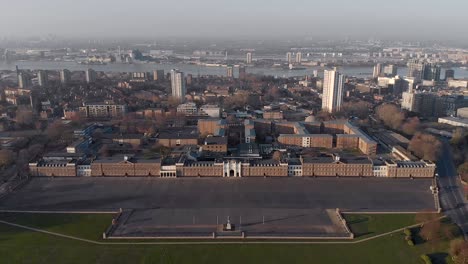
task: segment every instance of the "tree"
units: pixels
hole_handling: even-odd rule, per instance
[[[281,161],[282,155],[280,151],[274,151],[272,157],[273,160],[277,161]]]
[[[396,105],[390,104],[383,104],[376,109],[376,114],[378,118],[383,121],[385,125],[393,129],[400,129],[401,125],[402,125],[405,118],[404,114],[401,111]]]
[[[422,260],[423,260],[425,264],[432,264],[432,263],[431,259],[428,255],[424,254],[420,256]]]
[[[424,223],[421,226],[420,233],[419,233],[425,240],[430,241],[436,241],[440,234],[441,228],[441,223],[439,219],[439,215],[434,213],[428,212],[422,212],[417,214],[415,218],[416,222],[420,223]]]
[[[168,127],[167,126],[167,119],[165,115],[161,114],[157,115],[156,115],[155,119],[155,123],[154,123],[156,127],[158,130],[164,128]]]
[[[458,172],[461,176],[464,181],[468,182],[468,161],[465,162],[458,167]]]
[[[152,148],[151,151],[155,153],[159,153],[162,157],[166,157],[171,153],[171,149],[162,145],[159,143],[155,143]]]
[[[456,264],[467,264],[468,262],[468,242],[461,239],[456,239],[458,240],[452,240],[450,243],[449,253]]]
[[[441,142],[435,137],[431,135],[418,132],[414,135],[409,144],[408,149],[413,152],[417,156],[421,158],[434,161],[438,159],[442,146]]]
[[[403,133],[407,134],[408,135],[414,135],[420,128],[420,121],[418,117],[411,117],[413,118],[408,118],[404,124],[403,123],[401,130],[402,128]]]
[[[466,142],[467,132],[464,128],[457,128],[453,131],[452,136],[452,138],[450,142],[451,144],[456,146],[465,145]]]
[[[275,86],[268,90],[266,94],[269,100],[272,101],[278,100],[281,96],[281,92],[279,88],[276,86]]]
[[[8,166],[15,162],[15,156],[16,156],[14,152],[10,150],[6,149],[2,149],[1,151],[0,149],[0,167]]]
[[[63,124],[61,120],[57,120],[50,124],[46,130],[46,133],[50,140],[57,140],[61,138],[64,133],[65,129],[65,125]]]
[[[175,108],[182,103],[182,100],[179,98],[172,96],[171,95],[168,99],[168,104],[170,108]]]
[[[332,115],[329,113],[325,111],[321,111],[317,113],[316,116],[315,115],[317,121],[328,121],[332,120]]]
[[[336,113],[345,117],[357,116],[360,119],[364,119],[368,117],[369,113],[369,103],[368,103],[364,101],[359,101],[355,102],[348,102],[344,103],[339,113]]]
[[[110,149],[109,149],[108,145],[103,145],[99,150],[99,155],[102,157],[110,157],[111,155]]]
[[[24,106],[19,106],[16,112],[16,122],[21,125],[32,125],[34,122],[34,117],[32,109],[28,107]]]

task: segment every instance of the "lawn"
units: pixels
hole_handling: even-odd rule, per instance
[[[352,232],[355,234],[356,238],[364,238],[384,233],[398,229],[406,226],[410,226],[416,224],[415,219],[415,214],[344,214],[344,218],[345,218]]]
[[[447,250],[448,240],[435,245],[426,242],[412,247],[408,246],[401,232],[357,244],[297,245],[275,244],[196,245],[96,245],[34,232],[18,228],[0,224],[0,263],[229,263],[361,263],[422,263],[419,256],[424,253],[436,253],[443,260]],[[98,240],[103,231],[107,226],[112,216],[108,215],[56,215],[0,214],[0,219],[34,227],[40,227],[50,231]],[[356,221],[351,227],[367,236],[392,230],[414,222],[414,217],[407,216],[353,215],[351,219],[348,214],[347,219]]]

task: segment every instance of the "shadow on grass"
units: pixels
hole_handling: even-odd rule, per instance
[[[346,222],[350,225],[357,224],[367,222],[369,221],[369,218],[367,217],[360,217],[362,218],[353,219],[355,220],[348,221]]]
[[[415,227],[411,229],[411,230],[413,241],[415,245],[421,245],[427,242],[424,238],[420,235],[421,227]]]
[[[364,216],[360,216],[358,217],[354,217],[351,219],[347,219],[347,223],[349,227],[354,234],[356,238],[360,238],[365,236],[369,236],[375,233],[369,231],[369,227],[370,217]]]
[[[449,256],[449,254],[445,252],[435,252],[427,255],[431,258],[433,264],[447,264],[448,262],[447,260]]]

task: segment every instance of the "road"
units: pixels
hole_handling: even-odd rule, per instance
[[[445,214],[451,218],[454,222],[458,224],[463,231],[466,240],[468,240],[468,215],[467,204],[464,198],[463,187],[457,174],[455,166],[453,162],[453,157],[450,145],[446,139],[442,139],[443,147],[441,158],[438,163],[438,175],[439,173],[438,181],[440,202]]]

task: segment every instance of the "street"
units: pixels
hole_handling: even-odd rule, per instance
[[[468,212],[463,193],[463,188],[455,167],[453,162],[453,158],[450,146],[446,139],[442,139],[443,147],[441,158],[438,163],[438,175],[439,173],[438,181],[440,196],[440,202],[444,212],[448,216],[456,223],[460,226],[466,239],[468,239]]]

